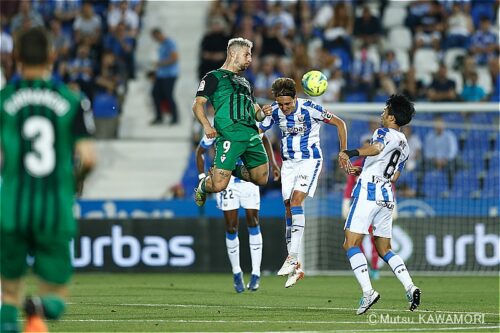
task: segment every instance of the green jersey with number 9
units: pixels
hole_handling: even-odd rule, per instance
[[[9,84],[0,91],[0,137],[2,156],[2,183],[0,201],[0,224],[2,232],[31,232],[43,235],[75,235],[76,225],[73,215],[73,207],[75,188],[73,168],[74,150],[76,140],[88,136],[93,127],[92,115],[89,101],[71,90],[65,85],[54,80],[21,80]]]

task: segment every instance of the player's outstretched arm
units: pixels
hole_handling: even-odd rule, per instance
[[[203,127],[205,133],[209,139],[215,138],[217,135],[215,128],[211,125],[205,113],[205,105],[208,99],[202,96],[197,96],[194,101],[192,109],[195,116],[200,123]]]
[[[267,116],[265,112],[261,108],[258,104],[254,104],[255,116],[256,121],[260,122],[263,121],[266,116]]]
[[[341,152],[347,149],[347,130],[345,122],[342,119],[331,113],[328,113],[328,124],[336,126],[339,140],[340,150]],[[341,159],[339,154],[339,164],[341,168],[347,171],[352,167],[349,159]]]

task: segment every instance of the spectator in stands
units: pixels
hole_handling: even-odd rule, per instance
[[[155,66],[156,70],[154,84],[152,93],[155,107],[156,116],[151,124],[153,125],[162,123],[163,117],[161,105],[164,99],[168,102],[170,112],[172,117],[170,123],[172,125],[177,124],[178,120],[178,116],[177,105],[174,96],[174,91],[175,83],[179,74],[178,54],[176,44],[171,38],[167,36],[158,28],[154,28],[151,32],[152,37],[160,46],[158,50],[158,60]]]
[[[72,40],[69,35],[62,30],[62,26],[59,20],[54,18],[50,22],[50,32],[52,37],[52,41],[58,58],[55,65],[56,66],[59,61],[63,59],[67,61],[72,45]]]
[[[254,62],[260,55],[262,44],[262,34],[259,28],[254,25],[254,18],[250,15],[243,15],[239,21],[239,25],[237,25],[234,31],[233,36],[237,36],[253,41],[254,46],[252,50],[252,54],[254,57]],[[224,51],[227,46],[228,39],[225,44]],[[245,3],[254,3],[251,1],[245,1]],[[220,68],[221,65],[215,68]]]
[[[282,34],[281,22],[277,20],[275,21],[270,21],[269,25],[266,25],[263,36],[262,41],[262,49],[260,55],[262,57],[271,55],[279,58],[284,57],[289,54],[292,46],[292,41]]]
[[[498,37],[491,27],[491,23],[488,17],[482,17],[480,23],[480,29],[473,35],[470,49],[476,58],[476,63],[483,66],[487,64],[489,59],[498,56],[499,47],[498,44]]]
[[[128,0],[128,4],[129,8],[133,10],[139,17],[142,16],[144,8],[145,2],[145,0]],[[119,9],[120,5],[123,0],[109,0],[108,12],[112,12],[116,9]]]
[[[210,19],[209,27],[209,31],[203,36],[201,44],[200,54],[201,58],[198,70],[198,75],[200,80],[204,75],[213,70],[220,68],[225,61],[227,44],[230,38],[227,27],[226,21],[221,17],[214,17]]]
[[[13,54],[13,39],[9,33],[4,29],[4,25],[0,23],[0,66],[2,67],[3,73],[5,76],[6,80],[10,80],[9,79],[13,73],[14,69]]]
[[[10,33],[14,36],[19,30],[23,28],[40,27],[44,26],[44,22],[42,16],[34,10],[32,9],[30,1],[20,1],[18,13],[11,19]]]
[[[372,15],[370,8],[366,3],[363,8],[361,17],[356,18],[354,26],[354,36],[360,40],[360,45],[367,46],[374,45],[378,44],[380,37],[382,33],[382,28],[381,23],[379,17]]]
[[[120,23],[124,23],[126,30],[126,35],[136,40],[138,34],[139,28],[139,17],[137,13],[129,7],[128,1],[124,0],[120,2],[119,7],[113,7],[112,11],[108,15],[108,19],[107,19],[109,31],[113,33]]]
[[[324,47],[330,50],[330,52],[339,49],[348,54],[352,60],[352,56],[351,41],[350,36],[352,36],[353,28],[353,21],[350,9],[346,3],[337,3],[334,8],[333,16],[326,27],[323,35],[324,39]]]
[[[490,98],[490,101],[495,102],[499,102],[500,100],[500,59],[498,58],[492,58],[489,62],[489,76],[490,74],[493,85],[492,83],[492,90]]]
[[[261,99],[267,102],[267,100],[272,100],[274,97],[271,90],[272,83],[280,76],[275,69],[275,58],[271,56],[266,56],[261,62],[261,68],[257,73],[255,77],[254,90],[254,94],[256,98]]]
[[[424,155],[421,171],[417,176],[417,195],[421,196],[423,195],[422,188],[426,172],[433,169],[446,172],[448,181],[448,189],[441,193],[442,197],[447,197],[453,188],[454,176],[458,166],[458,143],[456,135],[452,131],[445,129],[445,123],[442,117],[436,116],[434,120],[434,130],[426,135],[424,142],[424,147],[423,151]]]
[[[120,107],[116,96],[111,89],[103,93],[100,93],[95,96],[93,104],[94,113],[95,129],[94,137],[99,140],[106,139],[116,139],[118,135],[119,121]]]
[[[391,96],[389,95],[395,94],[401,82],[402,78],[402,73],[399,62],[396,58],[394,51],[390,50],[386,52],[385,57],[381,64],[379,72],[379,76],[380,84],[386,95]]]
[[[422,47],[431,47],[436,51],[440,49],[441,40],[445,25],[445,18],[441,4],[436,0],[430,2],[428,9],[419,19],[415,27],[415,44],[414,42],[415,49]]]
[[[455,82],[447,77],[447,69],[445,64],[441,63],[439,67],[438,71],[433,80],[428,90],[427,95],[429,101],[434,102],[446,102],[455,101],[457,98],[456,90],[456,86]]]
[[[477,72],[471,73],[470,81],[466,81],[463,88],[460,96],[463,101],[470,102],[479,102],[485,100],[487,96],[483,88],[478,85],[478,76]]]
[[[76,43],[80,43],[83,37],[89,37],[92,45],[95,46],[99,45],[101,42],[101,27],[102,25],[100,16],[94,13],[94,9],[92,3],[88,2],[84,2],[81,8],[80,12],[77,16],[74,22],[73,27],[74,35]]]
[[[413,131],[412,126],[403,126],[402,131],[405,135],[407,139],[408,145],[410,149],[410,153],[409,154],[408,159],[405,165],[405,170],[410,172],[415,171],[418,166],[422,164],[422,143],[419,137]]]
[[[135,78],[135,63],[134,46],[134,42],[133,38],[127,35],[125,23],[121,22],[117,24],[117,25],[113,33],[107,35],[104,41],[104,48],[110,50],[116,54],[126,67],[129,78]]]
[[[74,21],[80,11],[82,4],[82,0],[57,0],[55,5],[55,9],[54,16],[61,21],[63,28],[67,33],[71,32]]]
[[[464,7],[461,3],[453,2],[451,15],[448,18],[446,43],[446,47],[449,48],[457,47],[462,48],[467,48],[469,43],[469,39],[473,32],[473,24],[471,16],[465,12]]]
[[[293,16],[283,7],[283,2],[279,1],[275,1],[273,2],[267,2],[268,6],[268,13],[265,19],[266,26],[270,27],[274,27],[278,24],[280,28],[279,31],[279,35],[289,39],[293,38],[294,33],[295,29],[295,24]]]
[[[374,93],[375,85],[375,66],[372,60],[368,57],[368,53],[366,49],[362,49],[360,54],[355,60],[351,72],[351,90],[356,93],[365,93],[368,100],[370,100]]]
[[[339,68],[334,70],[328,82],[328,86],[323,98],[322,102],[327,103],[340,102],[342,95],[342,91],[345,86],[345,81],[342,70]]]
[[[403,80],[401,85],[401,89],[402,93],[408,97],[411,101],[421,100],[426,97],[426,91],[422,81],[416,78],[416,72],[414,67],[410,67],[403,77]]]
[[[82,45],[78,46],[76,57],[69,61],[69,80],[77,83],[86,97],[92,100],[93,96],[93,72],[94,64],[89,56],[90,52],[90,48],[86,45]]]

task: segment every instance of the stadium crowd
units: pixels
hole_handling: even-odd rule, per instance
[[[51,32],[57,57],[53,69],[53,75],[64,82],[69,83],[72,88],[86,95],[92,102],[96,125],[96,139],[116,138],[119,124],[118,118],[127,88],[127,79],[135,77],[135,64],[134,53],[141,22],[145,1],[141,0],[124,1],[118,0],[101,0],[97,1],[75,0],[33,0],[31,1],[1,1],[0,6],[0,18],[1,36],[0,43],[2,75],[7,81],[18,77],[13,59],[13,41],[18,33],[31,27],[44,26]]]
[[[320,69],[329,79],[328,90],[319,99],[322,103],[337,102],[382,102],[395,92],[403,93],[415,101],[442,102],[498,102],[500,86],[498,31],[498,14],[500,1],[491,0],[477,1],[458,0],[380,1],[213,1],[206,19],[207,29],[200,46],[199,78],[222,65],[228,40],[233,37],[244,37],[254,42],[252,66],[243,74],[254,86],[255,95],[259,104],[271,101],[271,84],[278,77],[292,77],[297,83],[309,69]],[[413,141],[422,152],[414,156],[412,169],[402,182],[402,196],[442,196],[457,195],[456,187],[475,179],[460,195],[477,197],[485,194],[483,159],[488,169],[498,141],[498,132],[486,135],[484,156],[477,156],[481,166],[471,161],[472,168],[467,168],[457,155],[467,155],[469,137],[478,135],[477,131],[441,130],[434,134],[431,126],[414,128]],[[420,149],[417,145],[429,140],[444,133],[443,141],[451,142],[453,155],[436,164],[432,150]],[[444,114],[445,121],[484,124],[498,122],[498,115]],[[349,129],[350,142],[358,143],[361,137],[369,130],[368,121],[353,120]],[[190,160],[180,187],[191,188],[197,180]],[[328,187],[339,194],[345,178],[333,174],[326,175]],[[435,193],[437,187],[427,184],[429,179],[438,180],[445,192]],[[274,148],[279,156],[279,133],[271,137]],[[417,116],[417,119],[440,122],[430,114]],[[199,129],[195,127],[193,141],[194,148],[199,140]],[[267,189],[276,190],[280,186],[269,182]],[[336,151],[326,151],[325,156],[336,155]]]

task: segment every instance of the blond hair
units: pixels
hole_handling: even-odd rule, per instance
[[[227,48],[227,51],[234,47],[247,47],[251,49],[253,47],[253,43],[249,40],[244,38],[239,37],[237,38],[233,38],[229,40]]]

